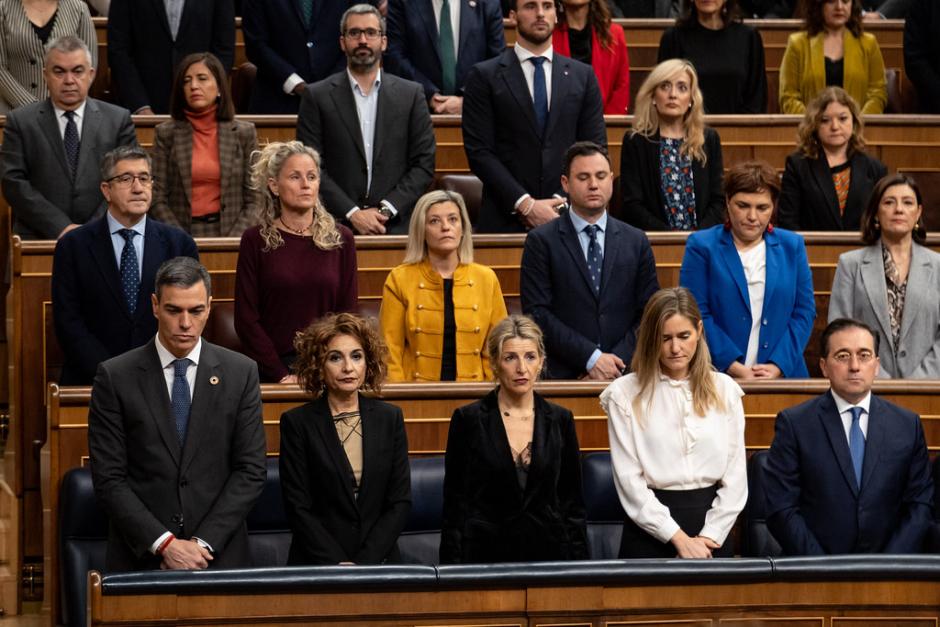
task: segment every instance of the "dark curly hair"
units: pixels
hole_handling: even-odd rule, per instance
[[[861,219],[861,240],[867,245],[871,245],[879,241],[881,234],[881,229],[877,218],[882,198],[889,188],[900,185],[905,185],[911,188],[915,195],[917,205],[922,207],[923,203],[921,191],[916,181],[908,175],[901,173],[887,175],[878,181],[870,194],[868,203]],[[927,236],[922,212],[912,233],[913,240],[917,243],[922,245],[926,243]]]
[[[294,363],[294,370],[300,386],[317,398],[326,390],[323,373],[328,352],[327,347],[334,338],[340,335],[349,335],[358,341],[362,347],[365,355],[366,369],[361,389],[378,393],[387,373],[387,348],[373,321],[351,313],[340,313],[327,315],[296,334],[294,342],[297,357]]]

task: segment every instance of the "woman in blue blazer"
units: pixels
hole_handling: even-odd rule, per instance
[[[703,316],[706,339],[715,368],[737,378],[808,377],[803,352],[813,326],[815,310],[812,280],[803,239],[800,235],[771,226],[771,220],[780,189],[779,179],[771,165],[757,161],[737,164],[727,172],[724,185],[727,208],[726,223],[693,233],[687,240],[679,281],[695,295]]]

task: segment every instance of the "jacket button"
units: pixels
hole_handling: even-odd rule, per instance
[[[188,481],[184,479],[180,481],[180,487],[183,488],[187,487],[188,483]]]
[[[413,375],[414,378],[416,379],[420,376],[418,372],[414,372]]]
[[[769,344],[765,342],[763,345],[763,348],[768,348]]]
[[[476,304],[475,303],[472,307],[473,312],[474,311],[477,311],[479,308],[480,307]]]
[[[906,356],[906,352],[905,350],[901,350],[899,354],[899,356],[904,357]]]
[[[478,325],[474,330],[475,333],[478,333],[482,330],[481,329]]]
[[[765,318],[762,322],[762,324],[766,326],[768,324],[768,320],[766,319]]]
[[[419,327],[416,327],[415,329],[415,333],[421,333],[422,331],[423,330]]]
[[[474,281],[473,280],[469,280],[468,282],[468,286],[472,287],[474,285]]]
[[[416,357],[420,357],[421,356],[421,352],[420,351],[416,351],[415,354]]]
[[[306,43],[306,47],[311,48],[315,45],[314,44],[312,41]]]
[[[419,288],[424,288],[425,286],[426,285],[422,282],[419,283]]]
[[[478,349],[474,349],[473,353],[476,355],[480,353],[480,350]]]
[[[423,309],[423,305],[422,304],[418,304],[417,307],[418,310],[422,310]]]

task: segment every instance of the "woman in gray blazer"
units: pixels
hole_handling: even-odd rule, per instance
[[[58,0],[52,3],[29,0],[0,0],[0,113],[46,98],[48,93],[43,75],[44,49],[59,37],[70,35],[78,36],[90,49],[92,66],[97,66],[97,39],[87,4],[82,0]]]
[[[910,379],[940,378],[940,254],[923,246],[926,236],[922,220],[922,196],[915,181],[902,173],[884,177],[876,184],[862,219],[862,240],[869,246],[840,255],[832,289],[827,319],[850,318],[862,321],[875,330],[881,366],[879,376]]]

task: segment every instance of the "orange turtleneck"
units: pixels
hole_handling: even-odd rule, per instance
[[[192,216],[197,217],[218,213],[221,208],[221,171],[218,135],[218,122],[216,118],[217,105],[200,112],[185,110],[185,114],[193,129],[193,140],[191,182],[191,208]]]

